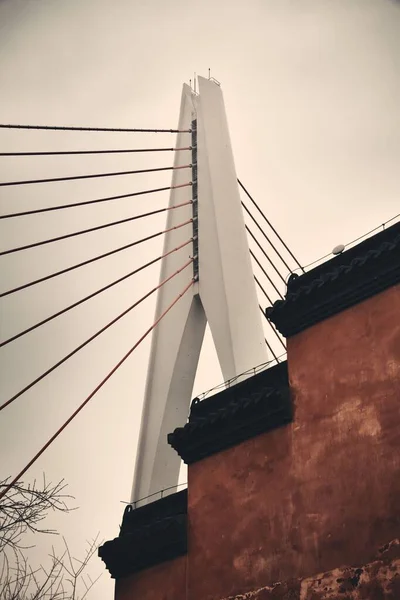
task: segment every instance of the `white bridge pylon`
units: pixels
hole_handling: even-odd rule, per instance
[[[188,85],[183,86],[179,123],[179,130],[191,130],[193,121],[197,121],[197,200],[198,218],[194,225],[198,232],[197,245],[183,247],[162,260],[160,281],[177,271],[198,248],[198,282],[180,300],[158,325],[153,333],[132,494],[132,502],[178,484],[181,459],[167,443],[167,434],[187,421],[196,373],[206,325],[209,324],[224,380],[237,376],[268,359],[250,258],[222,92],[220,86],[213,81],[199,77],[199,94],[195,94]],[[194,267],[188,267],[157,292],[156,319],[168,307],[194,275]],[[164,253],[184,243],[193,235],[190,225],[165,234]],[[193,217],[193,205],[168,212],[167,229]],[[191,199],[192,188],[171,189],[169,207]],[[188,182],[187,169],[173,171],[172,186]],[[178,133],[177,147],[188,146],[188,133]],[[175,166],[187,164],[184,152],[176,152]]]

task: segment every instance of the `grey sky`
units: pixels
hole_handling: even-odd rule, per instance
[[[311,261],[399,213],[400,107],[400,8],[391,0],[327,0],[171,1],[149,0],[1,0],[0,5],[0,122],[136,127],[174,127],[177,121],[182,83],[193,77],[193,70],[206,76],[208,67],[223,86],[238,174],[303,264]],[[68,536],[76,553],[99,529],[104,539],[117,535],[123,507],[119,500],[129,500],[149,347],[148,341],[137,351],[29,473],[31,479],[45,471],[50,480],[65,478],[81,510],[50,522]],[[0,414],[1,476],[15,474],[113,366],[153,320],[154,299],[145,304],[40,385]],[[1,351],[1,401],[5,399],[128,306],[158,280],[156,267]],[[1,340],[160,254],[161,239],[145,246],[2,300],[0,311]],[[165,216],[5,258],[0,261],[2,290],[164,228]],[[38,217],[0,223],[0,244],[3,249],[167,205],[167,194]],[[96,198],[169,184],[169,175],[145,175],[106,180],[0,189],[0,211]],[[173,156],[71,157],[0,159],[0,180],[169,165]],[[170,146],[173,138],[165,136],[0,131],[0,150]],[[212,344],[208,338],[194,393],[220,382],[220,374]],[[112,597],[112,585],[105,574],[93,596],[101,600]],[[46,539],[39,545],[38,558],[50,542]],[[93,574],[103,567],[94,563]]]

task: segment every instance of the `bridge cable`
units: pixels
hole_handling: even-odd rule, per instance
[[[285,349],[286,351],[286,346],[279,334],[276,330],[272,323],[267,319],[268,324],[272,327],[271,328],[280,342],[281,344]],[[271,301],[269,297],[265,291],[262,285],[256,276],[254,276],[254,278],[257,284],[260,288],[266,297],[269,302],[271,302]],[[264,311],[262,311],[264,316],[265,318],[265,314]]]
[[[112,287],[136,274],[166,257],[192,243],[193,238],[192,238],[169,251],[146,263],[140,267],[106,285],[85,297],[62,309],[48,317],[0,343],[0,348],[12,342],[30,332],[51,321],[57,317],[62,315],[74,308],[80,305]]]
[[[140,244],[144,242],[185,226],[193,222],[192,218],[175,226],[145,237],[140,239],[97,256],[48,275],[32,281],[7,291],[0,294],[0,298],[22,290],[37,284],[48,280],[94,262]]]
[[[267,259],[278,275],[286,286],[286,282],[284,278],[278,269],[272,261],[259,242],[247,225],[245,225],[245,228],[257,245]]]
[[[34,156],[45,156],[68,155],[87,155],[110,154],[136,153],[159,152],[171,151],[175,152],[182,151],[192,151],[191,145],[186,147],[170,148],[171,147],[153,148],[127,149],[92,150],[84,150],[62,151],[41,151],[19,152],[0,152],[0,157],[11,157]]]
[[[51,178],[30,180],[6,182],[0,182],[0,187],[9,186],[26,185],[30,184],[45,183],[86,179],[110,177],[155,172],[177,170],[193,168],[191,164],[178,166],[159,167],[148,169],[143,169],[128,171],[106,173],[90,174],[74,176]]]
[[[35,214],[83,206],[100,203],[137,196],[150,194],[158,192],[165,191],[192,186],[192,182],[187,182],[187,183],[164,187],[141,191],[137,192],[114,196],[102,198],[86,201],[42,208],[19,212],[0,215],[0,219],[10,218]]]
[[[0,411],[4,409],[31,388],[42,380],[48,375],[87,345],[106,330],[146,299],[158,290],[169,281],[186,268],[193,262],[193,258],[189,259],[183,266],[147,293],[132,305],[121,313],[115,318],[94,334],[65,356],[17,393],[4,403],[0,405]]]
[[[274,288],[277,293],[282,300],[283,296],[263,267],[260,262],[252,251],[251,249],[249,250],[251,255],[258,265],[268,280]],[[269,300],[271,303],[272,304],[272,300]]]
[[[278,357],[275,353],[271,346],[270,345],[267,340],[268,339],[264,337],[264,339],[265,343],[272,355],[274,360],[278,363],[280,363],[280,361]]]
[[[174,206],[158,209],[150,212],[144,213],[134,216],[86,229],[41,241],[3,251],[0,251],[0,256],[6,255],[24,250],[30,249],[51,243],[59,241],[100,230],[117,225],[124,224],[132,221],[164,212],[177,209],[194,203],[192,200],[186,202],[174,205]]]
[[[305,272],[303,268],[295,256],[287,245],[279,234],[265,215],[256,202],[242,183],[238,178],[238,182],[240,186],[254,205],[259,212],[270,227],[283,245],[288,252],[302,271]]]
[[[279,358],[275,353],[273,349],[269,343],[266,337],[264,337],[265,344],[266,344],[269,350],[273,356],[274,359],[277,363],[281,362],[279,360]],[[259,303],[259,308],[262,313],[264,314],[261,306]]]
[[[173,307],[179,300],[193,285],[195,281],[193,278],[190,283],[183,289],[175,299],[163,312],[153,324],[139,339],[122,358],[107,375],[96,387],[82,403],[38,452],[18,474],[4,489],[0,494],[0,501],[7,493],[13,487],[44,452],[88,403],[91,399],[103,386],[140,344],[155,328],[163,318]]]
[[[102,128],[73,126],[56,126],[34,125],[6,124],[0,124],[0,128],[5,129],[19,129],[36,130],[69,131],[103,132],[114,132],[137,133],[191,133],[191,129],[184,130],[174,129],[155,129],[133,128],[112,128],[106,127]]]
[[[241,202],[242,205],[247,213],[260,231],[267,241],[271,246],[283,263],[290,273],[292,271],[291,267],[290,267],[275,246],[271,241],[250,211],[247,207],[244,202]]]

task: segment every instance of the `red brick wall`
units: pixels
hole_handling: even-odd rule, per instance
[[[288,364],[295,408],[294,424],[262,435],[189,466],[189,600],[220,599],[289,579],[306,577],[344,565],[362,564],[372,560],[378,548],[400,534],[400,286],[396,286],[301,333],[288,340]]]

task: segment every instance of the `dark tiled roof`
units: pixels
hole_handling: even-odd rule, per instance
[[[266,309],[266,316],[284,336],[289,337],[400,282],[400,223],[398,223],[301,276],[292,276],[289,280],[285,299],[275,302],[273,306]]]
[[[151,525],[161,520],[178,515],[187,513],[187,488],[178,492],[170,494],[158,500],[149,503],[138,508],[134,508],[131,504],[125,508],[120,532],[120,536],[126,535],[146,526]]]
[[[200,460],[266,431],[280,426],[291,421],[292,417],[292,410],[288,382],[287,363],[285,362],[258,374],[201,402],[197,399],[193,401],[188,423],[183,427],[178,428],[168,436],[168,442],[175,449],[185,462],[189,464]]]
[[[187,490],[183,490],[140,508],[134,509],[129,505],[125,510],[119,538],[107,542],[99,548],[99,554],[113,578],[120,578],[169,560],[185,554],[187,550]]]

